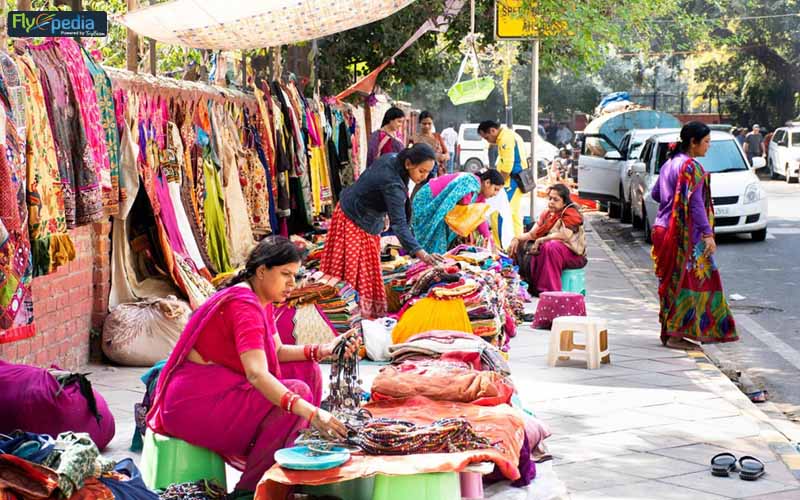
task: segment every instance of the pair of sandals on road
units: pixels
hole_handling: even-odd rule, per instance
[[[748,481],[754,481],[765,475],[765,464],[760,460],[751,456],[743,456],[738,459],[731,453],[727,452],[716,454],[711,460],[711,472],[713,476],[720,477],[729,477],[730,474],[739,470],[739,475],[740,479]]]

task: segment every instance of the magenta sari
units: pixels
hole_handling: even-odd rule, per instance
[[[148,415],[148,427],[158,433],[176,437],[195,445],[209,449],[223,456],[230,464],[244,472],[236,489],[254,490],[262,476],[274,463],[274,453],[279,449],[293,445],[299,431],[308,426],[302,418],[286,412],[271,403],[241,374],[219,365],[203,365],[191,362],[186,358],[206,327],[207,320],[214,316],[222,305],[229,301],[258,302],[253,293],[240,287],[231,287],[218,292],[194,312],[160,376],[153,405]],[[314,405],[319,405],[321,398],[321,373],[318,365],[310,362],[287,363],[289,370],[296,379],[282,379],[273,337],[276,332],[272,310],[269,306],[265,315],[265,352],[270,373],[281,380],[286,387]]]

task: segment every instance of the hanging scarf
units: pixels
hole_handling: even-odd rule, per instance
[[[75,258],[75,248],[67,232],[64,199],[52,132],[49,124],[43,91],[33,60],[28,56],[17,57],[20,70],[20,78],[25,90],[26,123],[27,145],[26,151],[27,167],[27,202],[29,209],[29,227],[32,250],[34,276],[46,275]]]
[[[563,226],[568,228],[574,231],[583,224],[583,218],[579,211],[575,208],[574,204],[570,203],[560,212],[552,212],[548,210],[541,215],[537,224],[537,228],[533,236],[534,240],[547,236],[559,220],[562,222]]]
[[[253,305],[261,309],[263,308],[255,294],[250,290],[243,287],[233,286],[217,292],[193,313],[181,336],[171,354],[159,377],[155,397],[148,415],[148,427],[158,433],[165,433],[162,416],[165,390],[175,370],[183,364],[202,333],[206,330],[209,319],[217,315],[225,304],[230,301],[239,301]],[[273,336],[267,333],[265,337],[265,349],[269,372],[277,378],[281,377]],[[264,331],[268,332],[273,330],[267,327],[266,321],[273,321],[271,305],[266,309]],[[203,380],[197,380],[198,384],[202,384]]]

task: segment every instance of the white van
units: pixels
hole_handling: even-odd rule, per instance
[[[712,130],[710,147],[705,157],[697,159],[710,174],[710,183],[715,216],[715,234],[736,233],[750,233],[753,241],[763,241],[767,234],[768,204],[767,196],[754,170],[764,167],[764,158],[754,158],[754,165],[750,168],[741,147],[730,133]],[[634,225],[645,229],[645,239],[650,243],[652,226],[655,220],[659,204],[652,199],[651,192],[658,178],[659,170],[666,160],[670,143],[680,142],[679,132],[654,135],[647,140],[640,155],[640,161],[632,166],[631,190]]]
[[[767,165],[772,178],[775,179],[781,176],[789,183],[796,182],[800,179],[800,126],[780,127],[775,131],[768,148],[768,154]]]
[[[477,123],[463,124],[459,127],[455,161],[457,170],[474,173],[490,165],[488,152],[489,144],[479,136]],[[558,148],[536,135],[536,155],[538,160],[549,164],[558,155]],[[525,144],[524,158],[530,158],[531,127],[524,125],[514,125],[514,131],[519,134]]]

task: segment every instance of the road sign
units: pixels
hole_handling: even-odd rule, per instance
[[[535,2],[525,2],[521,0],[495,0],[495,38],[499,40],[522,40],[560,35],[567,32],[567,23],[563,21],[557,21],[549,22],[547,26],[539,26],[540,21],[535,14]]]

